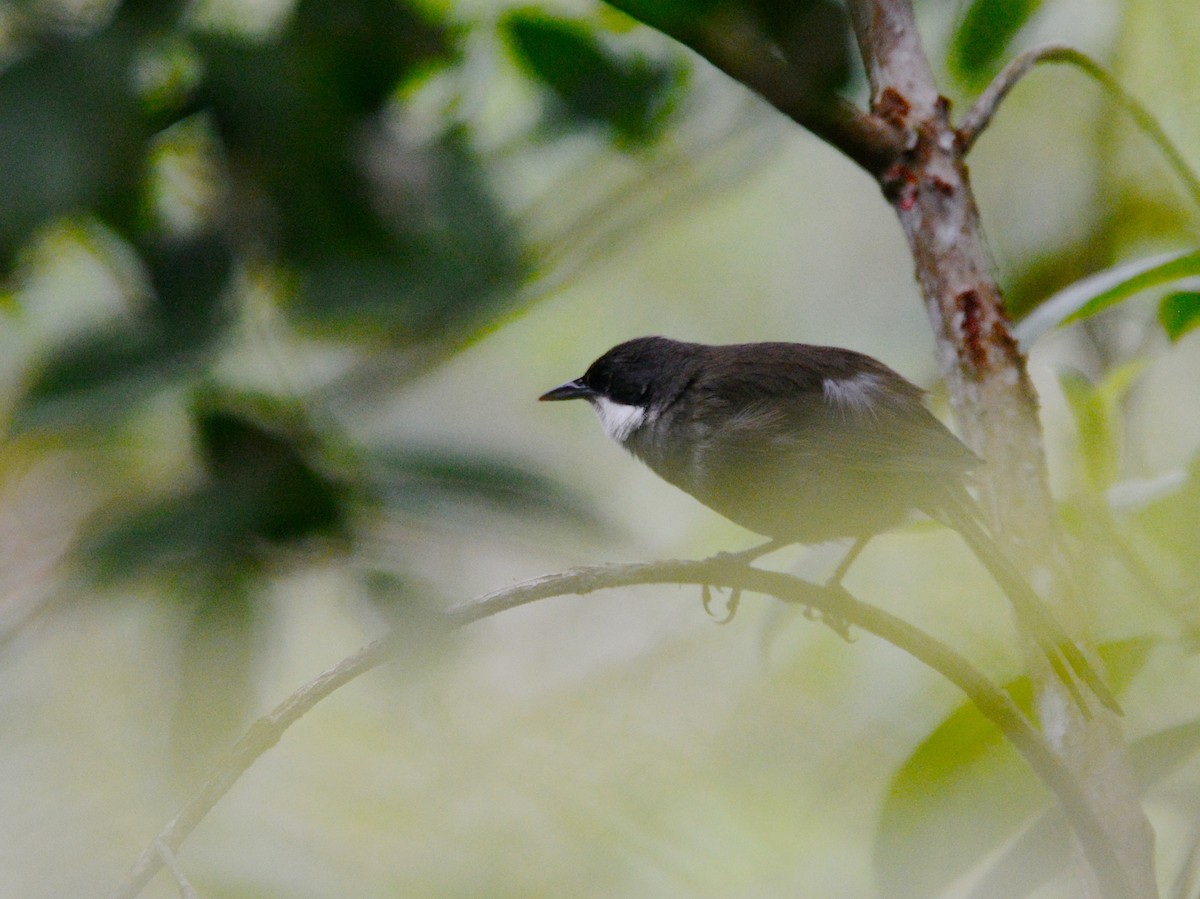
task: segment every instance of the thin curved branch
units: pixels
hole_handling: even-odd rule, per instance
[[[440,617],[446,628],[456,628],[531,602],[568,594],[583,595],[603,589],[644,584],[690,584],[756,592],[810,608],[841,634],[850,624],[881,637],[946,677],[966,694],[986,718],[996,724],[1058,800],[1090,860],[1106,883],[1125,884],[1108,837],[1076,782],[1039,733],[1028,722],[1008,696],[952,649],[898,617],[856,600],[842,589],[818,586],[786,574],[758,569],[719,556],[703,561],[670,561],[586,567],[528,580],[450,608]],[[173,817],[142,853],[115,896],[119,899],[134,899],[204,817],[256,760],[277,743],[287,728],[330,693],[386,660],[399,641],[390,636],[370,644],[301,687],[267,715],[255,722],[191,800]],[[1109,899],[1124,899],[1133,895],[1125,888],[1104,892]]]
[[[255,721],[215,769],[200,789],[170,821],[147,847],[130,870],[125,881],[114,895],[120,899],[134,899],[163,865],[164,856],[173,854],[215,805],[260,756],[276,744],[286,730],[325,697],[385,660],[397,641],[389,636],[370,644],[319,675],[296,691],[269,713]]]
[[[991,82],[965,116],[956,133],[957,144],[962,154],[966,155],[980,135],[990,123],[1001,102],[1020,79],[1039,63],[1066,64],[1075,66],[1099,84],[1129,115],[1137,126],[1159,150],[1169,166],[1181,180],[1194,203],[1200,207],[1200,179],[1148,109],[1122,87],[1114,76],[1083,52],[1064,44],[1051,44],[1016,56]]]

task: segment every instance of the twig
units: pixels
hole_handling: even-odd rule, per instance
[[[883,638],[946,677],[968,696],[984,716],[996,724],[1058,800],[1093,865],[1107,883],[1123,885],[1125,881],[1107,835],[1075,780],[1006,694],[948,646],[893,615],[856,600],[839,587],[821,587],[786,574],[758,569],[717,557],[706,561],[670,561],[582,568],[529,580],[452,607],[442,617],[448,627],[459,627],[531,602],[567,594],[586,594],[603,589],[644,584],[682,584],[707,585],[756,592],[810,608],[840,633],[848,623]],[[115,896],[119,899],[135,898],[159,869],[184,840],[257,758],[277,743],[286,729],[327,695],[386,659],[397,641],[387,637],[368,646],[317,677],[252,725],[195,796],[166,825],[139,858]],[[1105,897],[1129,897],[1132,893],[1113,888]]]
[[[198,895],[187,879],[178,863],[174,853],[160,840],[155,843],[155,849],[163,864],[174,878],[179,888],[180,896],[184,899],[198,899]]]
[[[1148,109],[1122,87],[1114,76],[1083,52],[1064,44],[1052,44],[1026,52],[1016,57],[994,78],[965,116],[955,135],[961,154],[966,155],[980,135],[990,123],[1001,102],[1020,79],[1039,63],[1065,64],[1075,66],[1099,84],[1130,116],[1136,125],[1161,152],[1169,166],[1181,180],[1194,203],[1200,207],[1200,179]]]
[[[285,730],[327,695],[379,664],[388,656],[393,640],[385,638],[369,645],[321,674],[295,692],[271,712],[254,723],[212,773],[202,787],[166,825],[139,857],[115,896],[130,899],[137,896],[164,863],[164,853],[175,853],[187,837],[248,768],[280,739]]]

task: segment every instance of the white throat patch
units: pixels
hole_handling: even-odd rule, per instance
[[[627,438],[645,422],[647,411],[645,407],[618,403],[601,395],[593,398],[593,405],[597,412],[603,428],[608,436],[619,443],[624,443]]]

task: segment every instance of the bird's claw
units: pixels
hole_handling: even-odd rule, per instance
[[[725,614],[719,618],[714,612],[712,606],[712,586],[705,583],[702,587],[702,604],[707,615],[718,625],[725,625],[731,622],[735,616],[740,605],[742,590],[737,587],[731,587],[729,597],[726,603]]]

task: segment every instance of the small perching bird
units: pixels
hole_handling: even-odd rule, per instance
[[[582,376],[545,393],[540,400],[585,399],[594,407],[607,434],[665,479],[730,520],[773,540],[771,546],[852,538],[857,541],[835,576],[838,580],[868,539],[901,523],[916,509],[956,530],[996,580],[1073,693],[1072,670],[1110,710],[1120,710],[1105,684],[983,525],[981,512],[965,486],[966,474],[980,460],[923,405],[923,391],[884,364],[864,354],[840,348],[778,342],[712,346],[644,336],[618,345],[597,359]]]

